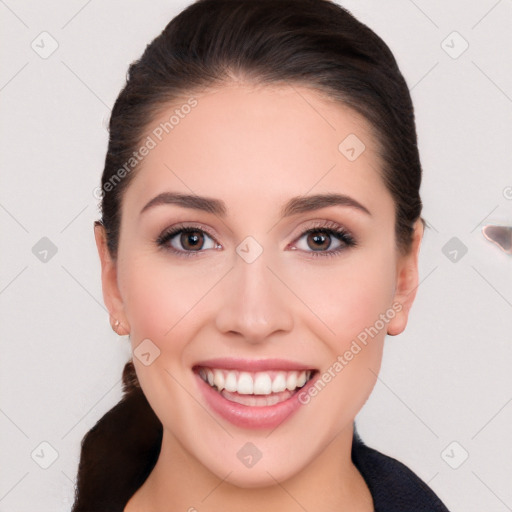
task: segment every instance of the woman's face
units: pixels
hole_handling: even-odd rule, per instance
[[[315,91],[297,86],[259,87],[237,84],[198,94],[190,101],[177,102],[151,123],[143,142],[148,147],[123,198],[118,260],[111,266],[102,250],[104,296],[109,309],[130,335],[134,363],[142,389],[165,429],[162,450],[182,454],[191,463],[240,486],[260,486],[288,478],[327,455],[332,441],[351,438],[352,422],[376,383],[386,331],[395,335],[404,329],[417,282],[417,250],[420,232],[417,223],[415,244],[409,256],[400,256],[396,246],[394,203],[382,180],[376,144],[365,121],[347,107],[325,100]],[[96,233],[98,249],[103,240],[99,228]]]

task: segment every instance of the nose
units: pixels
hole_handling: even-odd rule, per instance
[[[280,279],[276,278],[276,271],[267,267],[264,251],[254,262],[248,263],[241,258],[237,256],[233,268],[224,283],[222,291],[223,297],[219,304],[219,308],[216,318],[216,326],[223,334],[232,336],[237,335],[240,339],[253,344],[262,343],[277,332],[282,331],[281,335],[292,330],[293,324],[293,315],[290,307],[291,293]]]

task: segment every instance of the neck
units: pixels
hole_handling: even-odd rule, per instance
[[[283,481],[274,480],[274,484],[268,486],[255,488],[242,488],[229,483],[230,468],[226,468],[226,476],[219,478],[211,472],[181,446],[168,430],[164,430],[160,455],[154,469],[142,486],[132,497],[123,512],[191,511],[213,510],[254,512],[264,510],[268,512],[285,512],[309,510],[349,510],[353,512],[373,512],[373,502],[366,483],[351,460],[353,424],[337,434],[329,445],[298,473]]]

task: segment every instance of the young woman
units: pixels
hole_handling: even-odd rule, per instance
[[[423,231],[419,191],[421,174],[412,104],[408,88],[387,45],[374,33],[340,6],[325,0],[199,0],[173,19],[129,69],[127,81],[112,110],[109,144],[102,181],[102,220],[95,223],[95,235],[102,266],[103,295],[116,333],[129,336],[134,357],[124,366],[124,398],[89,431],[83,440],[73,512],[256,511],[447,511],[446,507],[416,475],[399,462],[366,446],[355,431],[354,419],[372,391],[378,375],[385,336],[403,332],[418,283],[417,258]]]

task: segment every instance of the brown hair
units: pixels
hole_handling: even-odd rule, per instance
[[[101,184],[101,223],[105,228],[109,252],[113,259],[117,259],[122,196],[136,173],[125,166],[140,145],[152,120],[171,102],[197,91],[224,84],[236,79],[257,84],[273,84],[288,83],[308,86],[352,108],[367,120],[375,133],[382,165],[381,174],[394,200],[396,215],[395,227],[397,246],[404,252],[411,246],[414,222],[420,219],[422,205],[419,193],[421,174],[413,107],[408,87],[388,46],[370,29],[337,4],[326,0],[198,0],[176,16],[146,48],[141,58],[130,65],[126,82],[113,107],[109,127],[110,137]],[[158,457],[162,435],[162,426],[139,387],[132,361],[123,369],[124,395],[121,401],[98,421],[83,439],[73,512],[114,511],[121,500],[126,503],[151,472]]]

